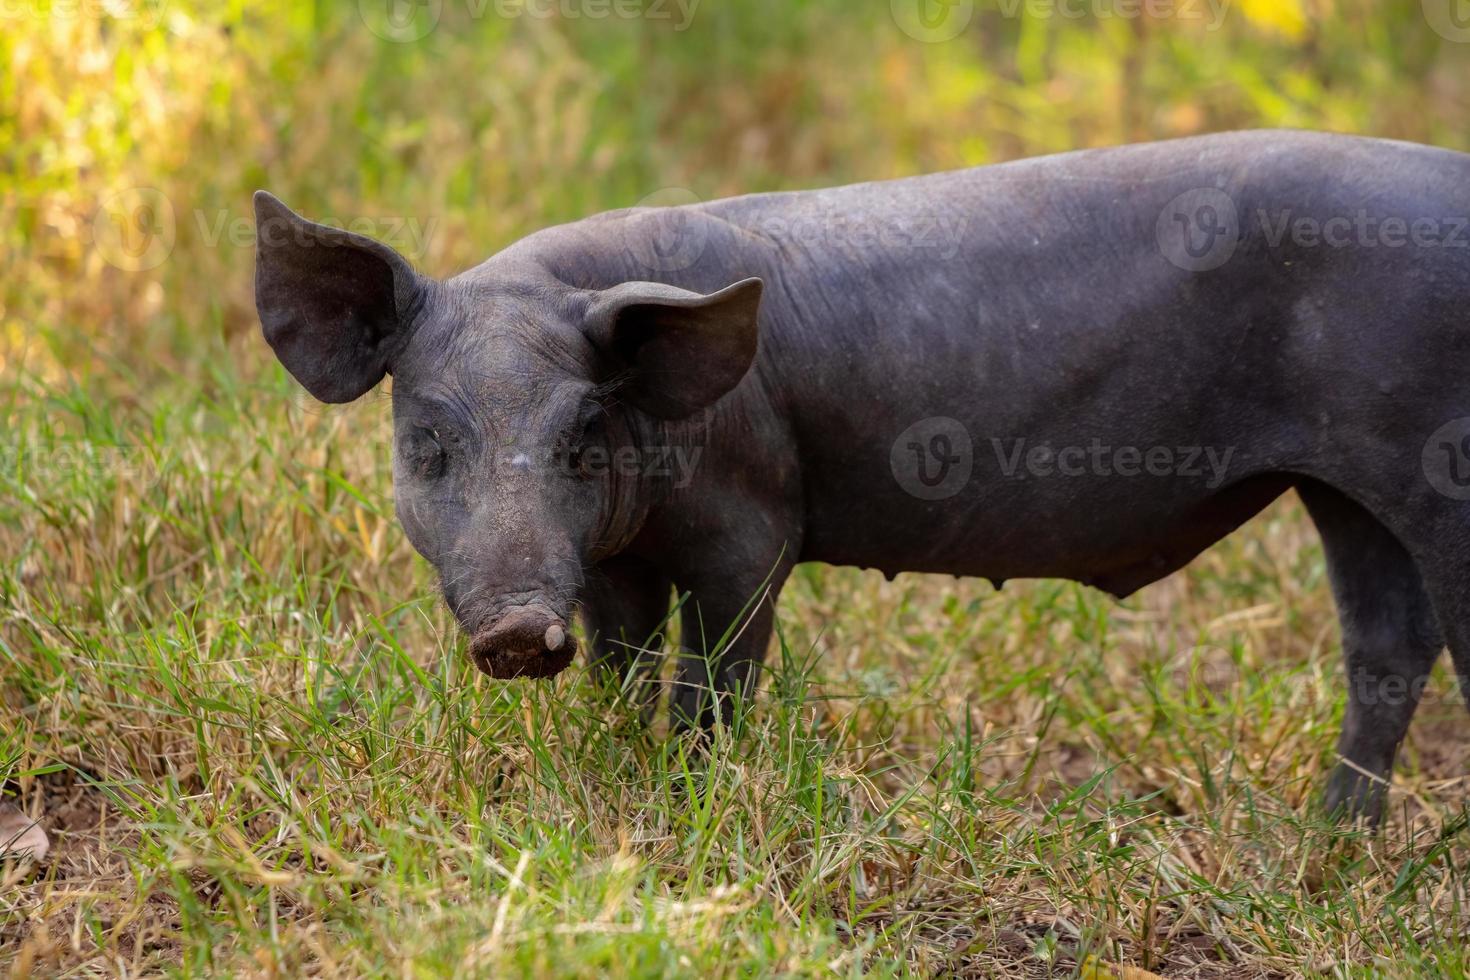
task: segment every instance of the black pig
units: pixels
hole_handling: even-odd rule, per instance
[[[728,692],[749,684],[768,644],[774,596],[797,561],[992,577],[1066,577],[1123,596],[1179,568],[1293,487],[1322,533],[1342,625],[1351,694],[1327,805],[1371,820],[1428,673],[1447,640],[1462,684],[1470,683],[1470,381],[1470,157],[1418,145],[1308,133],[1247,132],[1077,153],[890,182],[608,213],[534,234],[443,283],[421,275],[385,244],[306,221],[258,192],[257,303],[266,338],[287,370],[323,402],[351,402],[392,373],[397,511],[413,545],[434,564],[478,666],[497,677],[555,675],[575,655],[568,620],[580,603],[598,662],[624,673],[648,668],[673,587],[689,593],[672,707],[685,724],[710,725]]]

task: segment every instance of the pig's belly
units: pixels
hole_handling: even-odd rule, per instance
[[[905,571],[986,577],[995,580],[1018,578],[1065,578],[1095,586],[1120,597],[1174,572],[1248,520],[1292,485],[1293,478],[1280,474],[1258,474],[1213,487],[1184,476],[1089,478],[1018,479],[969,485],[945,499],[925,500],[901,489],[896,493],[883,486],[868,494],[809,495],[801,559],[876,568],[890,575]]]

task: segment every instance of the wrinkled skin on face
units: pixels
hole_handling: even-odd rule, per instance
[[[442,284],[418,275],[392,249],[366,238],[306,221],[264,193],[257,195],[258,242],[257,299],[265,335],[286,367],[313,394],[327,403],[354,400],[391,372],[394,425],[393,467],[396,511],[412,545],[437,568],[446,601],[470,638],[469,653],[478,667],[496,678],[553,677],[577,654],[571,621],[589,569],[631,541],[663,488],[637,467],[617,463],[642,456],[645,443],[690,419],[738,383],[754,358],[759,279],[706,294],[635,280],[600,289],[569,289],[536,269],[509,279],[472,272]]]
[[[417,332],[393,389],[395,506],[410,542],[438,568],[445,599],[473,638],[470,652],[479,666],[494,677],[549,677],[568,665],[576,650],[568,632],[572,605],[581,587],[584,564],[608,544],[611,487],[609,477],[586,466],[589,448],[607,446],[609,398],[593,381],[595,352],[575,328],[505,297],[486,297],[481,304],[447,304]],[[544,639],[548,630],[561,637],[554,650]],[[472,317],[478,325],[466,328],[464,317]]]

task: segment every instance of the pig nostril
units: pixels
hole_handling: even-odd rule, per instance
[[[521,607],[510,610],[471,639],[469,653],[479,668],[493,677],[504,679],[519,677],[550,677],[565,668],[578,651],[578,645],[562,618],[544,608]]]

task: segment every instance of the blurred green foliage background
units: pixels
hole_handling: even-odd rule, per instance
[[[168,374],[203,381],[208,370],[274,371],[264,346],[254,342],[249,192],[265,186],[310,216],[345,223],[359,218],[434,275],[454,273],[535,228],[635,202],[671,186],[705,197],[881,178],[1104,144],[1253,126],[1321,127],[1465,147],[1470,139],[1470,46],[1436,32],[1419,0],[747,0],[367,0],[355,3],[185,2],[181,0],[6,0],[0,24],[0,316],[6,372],[77,373],[111,385],[123,361],[129,391]]]

